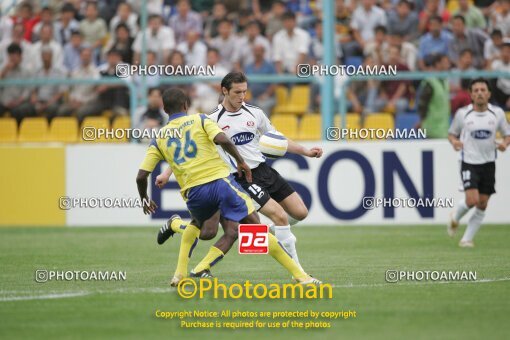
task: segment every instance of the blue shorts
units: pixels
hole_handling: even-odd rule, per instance
[[[187,199],[186,204],[193,218],[197,220],[199,226],[202,226],[203,222],[210,218],[219,210],[222,217],[226,219],[238,222],[250,214],[255,211],[253,204],[250,197],[238,183],[234,179],[232,175],[201,185],[190,188],[187,193]]]

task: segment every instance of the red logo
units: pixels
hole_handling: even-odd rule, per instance
[[[230,129],[230,126],[226,125],[228,126],[225,126],[221,129],[224,131],[228,131],[226,130]]]
[[[267,254],[268,252],[269,237],[268,236],[269,229],[268,225],[258,224],[240,224],[238,229],[239,247],[239,254]]]
[[[253,127],[255,123],[252,121],[248,121],[247,124],[247,126],[252,127]]]

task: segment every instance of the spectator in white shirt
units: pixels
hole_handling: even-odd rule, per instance
[[[501,48],[504,42],[503,36],[501,30],[495,28],[490,35],[491,39],[486,40],[484,44],[484,58],[487,62],[487,65],[491,66],[491,62],[499,58],[501,53]]]
[[[65,90],[65,86],[52,84],[48,85],[38,85],[33,91],[31,95],[31,103],[34,107],[37,114],[40,115],[46,115],[47,118],[51,120],[57,113]],[[39,79],[56,78],[65,78],[65,74],[62,68],[52,62],[52,55],[53,53],[51,48],[47,46],[44,46],[41,51],[42,68],[34,75]]]
[[[119,24],[123,23],[129,27],[130,36],[134,38],[138,32],[138,24],[137,26],[138,15],[132,11],[131,4],[123,2],[118,5],[116,14],[111,20],[109,25],[110,33],[111,37],[115,36],[116,29]]]
[[[296,18],[294,12],[288,12],[283,15],[283,24],[284,28],[275,34],[273,40],[273,59],[275,63],[275,68],[278,73],[288,73],[297,74],[297,65],[305,62],[309,51],[311,39],[309,34],[304,30],[296,26]]]
[[[351,27],[353,30],[354,37],[360,46],[364,48],[366,43],[374,38],[375,32],[375,28],[378,26],[387,26],[387,17],[384,10],[374,5],[375,0],[362,0],[361,5],[354,10],[351,21]]]
[[[87,103],[91,102],[97,98],[97,94],[95,90],[95,85],[86,84],[88,85],[73,85],[69,94],[69,101],[65,105],[61,106],[58,112],[58,116],[69,116]],[[99,71],[93,62],[93,55],[92,48],[88,47],[84,47],[81,51],[81,66],[73,72],[71,74],[71,78],[76,79],[99,79],[100,77]]]
[[[164,63],[168,58],[172,49],[176,48],[174,33],[172,29],[163,25],[162,17],[159,15],[151,15],[148,20],[148,27],[144,33],[146,37],[146,46],[147,50],[155,51],[157,54],[157,63],[160,64]],[[134,62],[136,64],[140,62],[140,56],[142,49],[142,32],[138,32],[133,45],[133,49],[135,53]]]
[[[493,90],[493,94],[494,98],[498,105],[503,107],[505,109],[510,109],[510,79],[505,77],[499,77],[496,82],[496,85]],[[510,72],[510,43],[504,43],[501,49],[501,58],[493,61],[491,65],[491,69],[495,71]]]
[[[14,23],[11,17],[7,15],[2,15],[0,11],[0,43],[2,43],[4,39],[10,39],[12,32],[12,30]]]
[[[32,34],[32,42],[36,42],[40,39],[40,35],[41,27],[45,24],[54,25],[53,20],[53,14],[51,8],[47,7],[43,7],[41,10],[40,15],[40,21],[33,27]]]
[[[25,30],[24,26],[21,22],[14,25],[13,27],[11,36],[4,39],[0,45],[0,64],[2,68],[7,61],[7,48],[11,43],[15,43],[21,47],[22,51],[22,61],[23,69],[29,72],[35,72],[35,61],[38,57],[34,53],[33,45],[31,43],[24,39]]]
[[[43,48],[47,47],[52,50],[52,59],[54,65],[63,65],[63,53],[62,46],[57,42],[53,38],[53,26],[50,24],[45,24],[41,27],[40,36],[40,40],[33,45],[33,49],[34,53],[37,57],[35,63],[36,71],[42,67],[41,53]]]
[[[416,70],[417,66],[418,50],[415,45],[407,41],[404,41],[404,36],[400,34],[394,34],[389,36],[389,42],[391,46],[397,47],[400,51],[400,56],[405,65],[412,71]]]
[[[230,20],[225,19],[220,21],[218,25],[218,29],[219,35],[211,40],[210,46],[218,49],[221,57],[221,61],[220,64],[228,70],[232,70],[234,65],[234,58],[235,52],[238,47],[239,43],[239,39],[235,35],[233,31],[233,26]]]
[[[505,37],[510,36],[510,0],[499,0],[499,6],[498,10],[494,10],[491,15],[492,15],[491,19],[490,24],[491,29],[500,29]]]
[[[186,64],[190,66],[194,65],[199,66],[206,66],[207,51],[207,47],[200,39],[200,33],[196,31],[189,31],[186,36],[186,40],[178,44],[177,49],[179,51],[186,55]]]
[[[264,47],[264,60],[271,60],[271,45],[268,39],[262,35],[259,23],[256,21],[252,21],[247,24],[246,29],[246,36],[242,37],[239,42],[239,46],[236,50],[236,55],[235,53],[234,60],[236,69],[240,70],[248,65],[252,64],[255,60],[253,50],[254,45],[260,45]]]
[[[219,100],[219,96],[221,92],[221,85],[217,82],[208,82],[202,81],[195,84],[192,88],[192,105],[188,111],[193,113],[200,112],[210,112],[217,107]],[[221,65],[221,56],[219,52],[216,48],[210,48],[207,53],[207,65],[215,67],[215,77],[224,77],[229,71]]]

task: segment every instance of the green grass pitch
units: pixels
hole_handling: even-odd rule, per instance
[[[42,338],[105,339],[119,338],[146,339],[155,338],[188,339],[216,336],[220,339],[247,339],[251,338],[284,339],[318,338],[325,339],[507,339],[510,332],[510,225],[484,225],[477,236],[475,249],[463,249],[456,246],[460,235],[453,239],[447,238],[444,226],[339,227],[295,227],[301,264],[313,275],[335,286],[333,300],[215,300],[211,298],[183,300],[168,284],[176,262],[179,237],[172,238],[163,246],[156,245],[156,228],[0,228],[0,339]],[[290,311],[309,309],[323,311],[355,310],[358,317],[344,320],[331,321],[331,328],[307,330],[297,329],[208,330],[180,328],[178,320],[157,319],[154,314],[157,309],[167,311],[195,310]],[[236,247],[212,271],[227,283],[240,282],[289,283],[291,278],[268,256],[238,255]],[[456,282],[452,283],[420,282],[385,283],[385,273],[388,269],[411,270],[477,270],[477,282]],[[127,280],[123,282],[84,281],[35,283],[35,269],[62,270],[111,270],[127,272]],[[192,266],[204,255],[211,242],[200,242],[191,261]]]

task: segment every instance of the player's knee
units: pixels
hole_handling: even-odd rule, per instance
[[[227,238],[233,242],[235,242],[237,239],[238,235],[237,228],[229,228],[227,229],[226,229],[224,234]]]
[[[275,225],[283,226],[289,224],[287,214],[283,209],[279,209],[272,214],[271,219]]]
[[[308,215],[308,209],[303,204],[303,207],[302,207],[292,215],[293,218],[300,221],[304,220]]]
[[[478,197],[468,197],[466,200],[466,205],[470,208],[471,208],[478,205],[479,204],[479,200]]]
[[[209,240],[213,239],[216,235],[216,232],[212,231],[213,230],[202,229],[199,236],[200,240]]]
[[[484,211],[486,210],[487,206],[487,202],[485,201],[479,201],[477,205],[476,204],[477,209]]]

